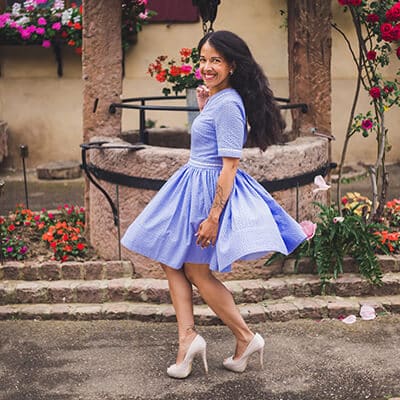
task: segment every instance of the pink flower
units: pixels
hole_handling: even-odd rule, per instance
[[[44,35],[45,33],[45,28],[41,27],[37,27],[36,29],[36,33],[39,35]]]
[[[46,25],[47,22],[45,18],[41,17],[38,19],[38,24],[43,26]]]
[[[362,121],[361,125],[362,129],[367,130],[371,129],[373,126],[373,121],[370,119],[366,119]]]
[[[27,246],[22,246],[20,250],[20,254],[25,254],[26,253],[28,249]]]
[[[56,22],[52,24],[52,29],[58,31],[61,29],[61,24],[60,22]]]
[[[304,221],[300,222],[300,225],[307,238],[307,240],[311,240],[314,236],[317,228],[317,224],[316,224],[311,221],[305,220],[307,221]]]
[[[313,189],[313,193],[316,193],[320,191],[324,191],[328,190],[331,186],[326,183],[324,179],[321,175],[317,175],[319,176],[315,176],[314,180],[314,184],[318,186],[317,187],[316,189]]]
[[[43,4],[47,3],[47,0],[36,0],[36,3],[39,4]]]
[[[6,14],[1,14],[0,17],[0,28],[3,28],[6,24],[8,20],[9,22],[10,17],[10,13],[4,13]]]
[[[181,67],[181,72],[185,74],[189,74],[192,70],[192,66],[187,64],[183,64]]]
[[[9,254],[10,253],[13,251],[13,247],[7,247],[6,250]]]
[[[198,68],[197,70],[196,68],[195,75],[195,76],[197,80],[202,80],[201,71],[200,73],[200,68]],[[400,49],[399,47],[398,51]]]
[[[140,19],[145,20],[148,18],[148,11],[146,10],[145,12],[141,12],[138,16]]]
[[[43,40],[42,45],[42,47],[47,48],[51,47],[51,41],[49,40]]]
[[[29,29],[21,29],[20,34],[22,39],[25,40],[29,39],[30,38],[32,34]]]

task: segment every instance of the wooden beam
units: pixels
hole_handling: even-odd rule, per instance
[[[311,135],[311,128],[316,128],[319,132],[331,133],[331,21],[332,17],[331,8],[331,1],[323,0],[288,0],[288,40],[289,62],[289,95],[292,103],[305,103],[309,105],[309,110],[307,114],[303,114],[298,110],[292,110],[293,126],[293,137]]]

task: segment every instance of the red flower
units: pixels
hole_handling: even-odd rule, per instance
[[[396,3],[395,5],[386,12],[386,17],[387,21],[399,21],[400,19],[400,3]]]
[[[70,46],[75,46],[75,41],[73,40],[69,40],[67,44]]]
[[[399,41],[400,39],[400,22],[393,27],[391,34],[392,41]]]
[[[67,38],[68,37],[68,33],[66,31],[62,31],[61,36],[63,38]]]
[[[68,256],[66,255],[65,255],[61,257],[61,261],[64,262],[68,260]]]
[[[182,48],[180,51],[181,56],[185,58],[191,57],[190,56],[192,53],[192,49],[188,48]]]
[[[385,86],[384,88],[384,92],[388,94],[388,93],[392,93],[394,89],[392,86]]]
[[[372,98],[376,99],[381,97],[381,89],[377,86],[375,86],[370,89],[369,93]]]
[[[83,243],[78,243],[77,245],[77,249],[81,251],[85,248],[85,244]]]
[[[338,0],[339,4],[343,6],[347,5],[349,4],[349,0]]]
[[[72,3],[71,4],[71,8],[77,8],[77,4],[74,2]]]
[[[57,242],[54,241],[50,243],[50,247],[54,249],[57,247]]]
[[[15,225],[11,224],[8,226],[8,231],[11,232],[15,230],[15,228],[16,230]]]
[[[382,39],[386,41],[392,41],[392,32],[393,28],[391,24],[389,23],[383,23],[380,28]]]
[[[366,57],[367,55],[367,59],[370,60],[375,60],[377,55],[376,51],[368,51]]]
[[[362,129],[367,130],[371,129],[373,127],[373,123],[371,119],[365,119],[367,120],[363,120],[361,125]]]
[[[378,15],[374,13],[370,13],[372,14],[367,15],[366,19],[368,23],[369,22],[372,23],[376,23],[380,21],[380,19]]]
[[[83,6],[82,4],[79,8],[79,12],[82,16],[83,12]]]
[[[348,202],[349,201],[347,197],[345,196],[343,197],[342,197],[341,201],[342,205],[346,205]]]
[[[74,28],[74,29],[79,30],[83,29],[82,28],[82,25],[78,22],[73,24]]]
[[[76,49],[75,47],[75,53],[79,55],[82,55],[82,48],[81,47],[77,47]]]
[[[362,2],[362,0],[350,0],[347,2],[351,5],[356,6],[360,6]]]
[[[166,70],[163,70],[159,72],[156,76],[157,81],[162,82],[160,83],[165,82],[166,78],[166,72],[167,74]]]
[[[172,65],[170,69],[170,74],[173,76],[179,76],[181,73],[181,68],[174,65]]]

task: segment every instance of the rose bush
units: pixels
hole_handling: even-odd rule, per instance
[[[365,137],[374,134],[377,140],[377,157],[375,163],[369,167],[368,171],[371,177],[372,199],[370,218],[378,222],[384,211],[385,199],[388,182],[388,176],[385,166],[385,157],[390,148],[388,129],[385,123],[385,115],[395,106],[400,106],[400,68],[397,68],[395,79],[384,76],[385,67],[395,61],[393,56],[400,58],[400,1],[389,0],[381,1],[372,1],[338,0],[339,4],[344,7],[344,11],[349,11],[356,32],[358,52],[354,50],[350,40],[337,24],[332,25],[344,38],[350,49],[357,71],[357,80],[356,91],[351,110],[340,162],[337,192],[337,203],[340,205],[342,176],[349,140],[358,133]],[[355,114],[361,88],[367,92],[370,98],[371,109],[365,113]]]

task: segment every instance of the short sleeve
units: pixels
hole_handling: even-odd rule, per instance
[[[227,100],[229,101],[221,101],[217,108],[215,116],[215,123],[217,143],[218,153],[218,157],[229,157],[240,158],[242,154],[242,150],[246,131],[246,119],[243,107],[237,102]]]

